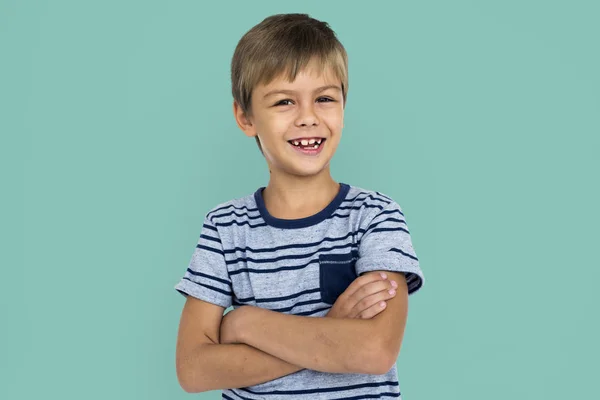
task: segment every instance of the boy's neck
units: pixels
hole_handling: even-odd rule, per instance
[[[340,184],[333,180],[329,172],[318,177],[302,178],[277,178],[272,175],[270,180],[263,192],[263,200],[268,211],[273,217],[283,219],[296,219],[308,217],[318,213],[331,203],[340,190]]]

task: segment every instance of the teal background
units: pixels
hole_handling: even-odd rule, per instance
[[[597,395],[598,358],[600,354],[598,229],[600,102],[598,1],[438,1],[304,2],[294,5],[277,2],[114,1],[0,1],[0,114],[3,221],[1,258],[0,399],[219,399],[219,392],[188,395],[178,385],[175,373],[175,342],[183,297],[173,289],[191,258],[206,211],[218,203],[248,194],[267,183],[268,170],[254,142],[239,131],[232,116],[228,65],[238,39],[269,14],[302,11],[330,23],[350,55],[350,82],[344,137],[332,164],[334,179],[389,194],[403,207],[427,283],[410,301],[409,319],[398,366],[403,399],[588,399]]]

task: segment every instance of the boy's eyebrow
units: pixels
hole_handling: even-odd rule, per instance
[[[296,92],[292,90],[285,90],[275,89],[265,94],[263,98],[266,98],[272,95],[281,93],[284,94],[293,94]],[[314,93],[316,93],[324,91],[328,89],[335,89],[341,92],[342,90],[340,86],[338,85],[327,85],[318,88],[314,90]]]

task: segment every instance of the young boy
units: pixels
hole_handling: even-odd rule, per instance
[[[401,397],[396,365],[407,318],[408,296],[422,287],[424,279],[401,208],[394,200],[380,193],[333,181],[329,165],[341,138],[348,83],[346,51],[327,24],[303,14],[272,15],[246,33],[238,44],[232,60],[231,71],[234,113],[238,126],[249,137],[255,138],[271,172],[268,185],[247,196],[218,205],[205,215],[203,229],[186,272],[175,288],[186,297],[179,328],[176,361],[178,381],[187,393],[221,389],[224,399],[365,399]],[[232,305],[234,309],[223,316],[224,310]]]

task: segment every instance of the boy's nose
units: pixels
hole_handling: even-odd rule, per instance
[[[296,121],[296,126],[317,126],[318,124],[318,119],[313,109],[309,107],[306,107],[301,110],[301,112]]]

